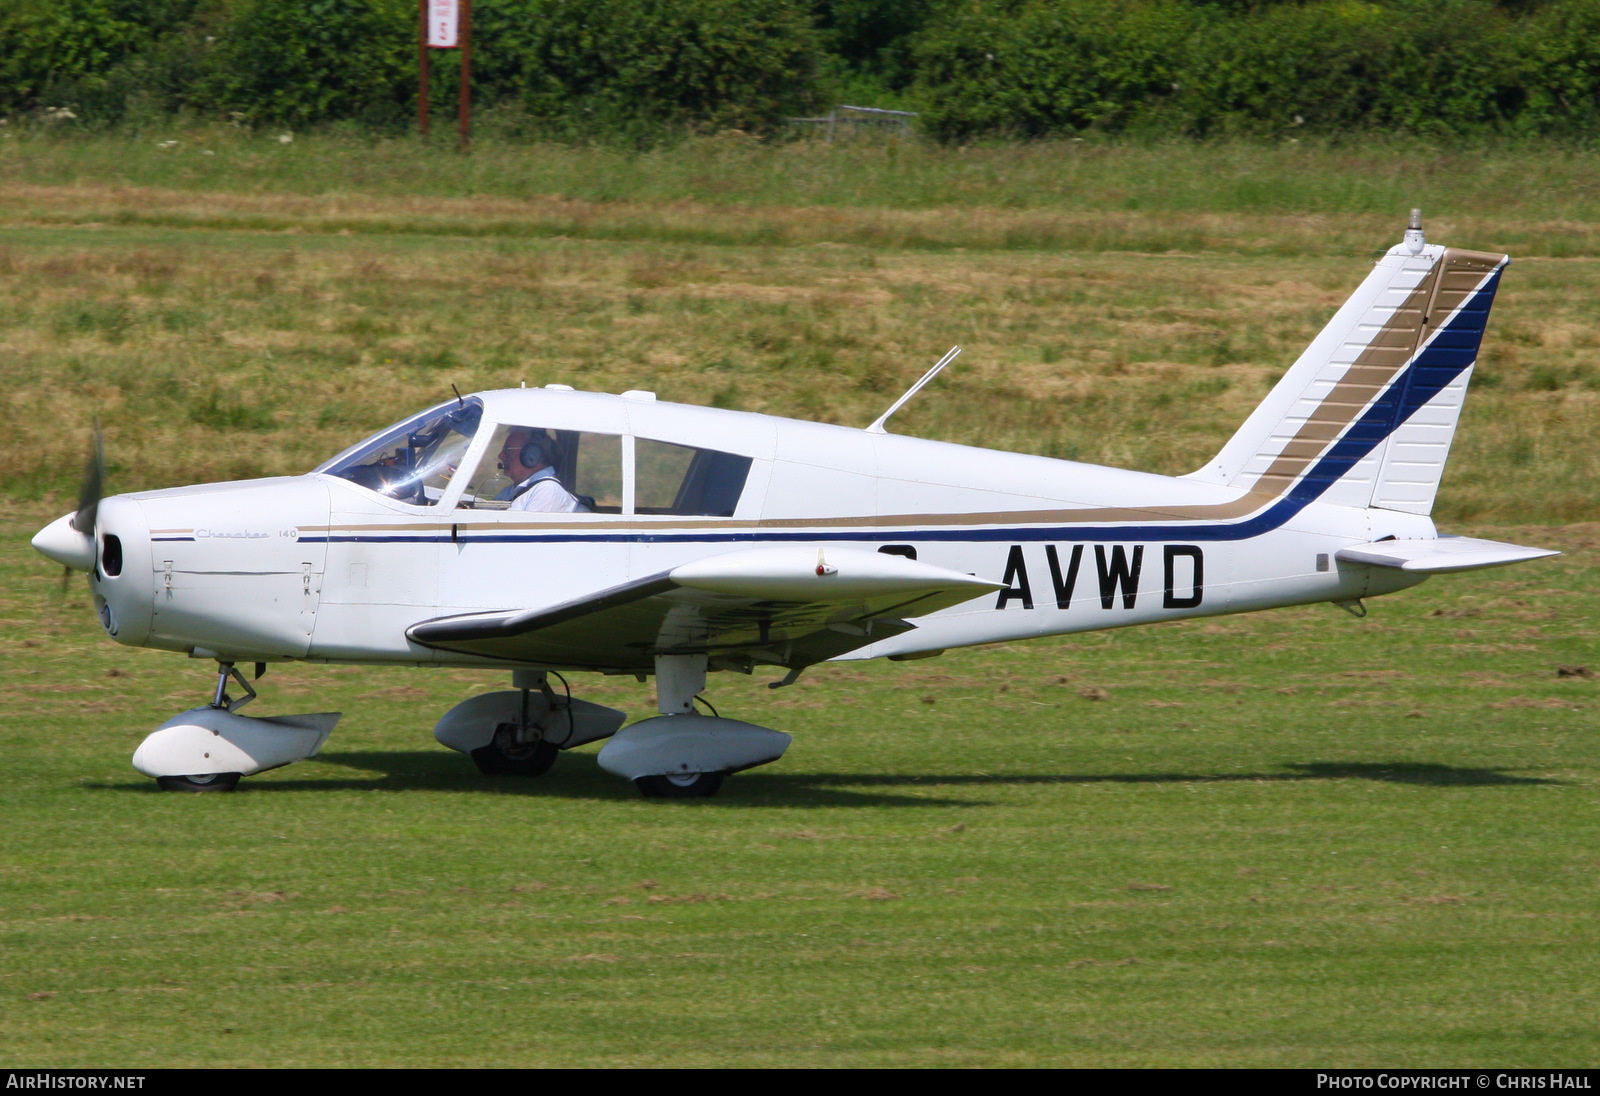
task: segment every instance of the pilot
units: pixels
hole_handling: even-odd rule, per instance
[[[585,511],[584,505],[561,484],[552,465],[558,453],[556,442],[542,431],[524,427],[513,427],[508,433],[500,454],[500,466],[514,483],[497,496],[503,500],[511,500],[509,509],[536,512],[568,513]]]

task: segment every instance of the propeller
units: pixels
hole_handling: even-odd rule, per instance
[[[95,423],[90,453],[84,477],[80,487],[77,510],[57,520],[38,532],[32,540],[33,547],[48,558],[63,564],[68,570],[91,571],[95,565],[96,549],[96,526],[105,478],[105,464],[103,434],[98,418]],[[63,589],[69,577],[63,576]]]
[[[102,496],[105,477],[104,433],[97,417],[94,426],[91,450],[78,497],[78,508],[72,520],[73,529],[94,537],[99,502]]]

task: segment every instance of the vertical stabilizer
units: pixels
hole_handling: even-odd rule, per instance
[[[1426,245],[1416,213],[1404,243],[1392,248],[1216,457],[1190,478],[1236,486],[1274,497],[1286,495],[1360,507],[1372,506],[1426,515],[1431,510],[1506,256]]]

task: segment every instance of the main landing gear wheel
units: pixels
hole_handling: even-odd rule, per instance
[[[199,774],[157,777],[157,782],[160,788],[165,791],[190,792],[194,793],[230,791],[235,788],[241,777],[241,773]]]
[[[691,798],[708,798],[716,794],[721,787],[726,774],[717,772],[713,773],[676,774],[644,776],[636,778],[634,782],[644,796],[648,798],[686,799]]]
[[[541,776],[550,769],[560,752],[557,747],[545,741],[518,743],[516,724],[504,723],[498,726],[490,743],[471,752],[471,757],[484,775]]]

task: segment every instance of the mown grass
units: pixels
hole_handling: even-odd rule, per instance
[[[1442,579],[1377,603],[1361,623],[1328,606],[949,654],[937,662],[822,667],[782,694],[721,674],[710,693],[724,713],[781,727],[797,737],[782,763],[733,778],[717,800],[688,804],[645,801],[578,751],[542,781],[492,782],[428,738],[431,721],[454,701],[504,682],[494,673],[274,667],[256,711],[346,711],[322,758],[247,780],[233,796],[163,796],[126,764],[142,735],[209,687],[203,665],[114,646],[97,633],[76,583],[64,596],[25,540],[49,511],[11,504],[3,520],[0,739],[8,778],[0,793],[0,1045],[25,1065],[528,1065],[571,1064],[1548,1066],[1593,1060],[1600,956],[1595,677],[1557,675],[1558,666],[1598,668],[1600,527],[1478,529],[1483,534],[1565,548],[1565,557],[1521,568]],[[648,687],[579,676],[574,691],[640,713],[652,706]]]
[[[895,211],[953,208],[1099,210],[1150,213],[1251,213],[1394,216],[1393,209],[1421,205],[1450,216],[1593,222],[1599,201],[1591,184],[1600,156],[1594,147],[1538,140],[1457,142],[1369,135],[1343,140],[1144,142],[1105,139],[982,143],[960,147],[896,140],[762,142],[736,132],[692,139],[647,150],[480,139],[466,158],[457,153],[453,136],[425,145],[411,137],[388,139],[206,127],[85,136],[48,128],[0,130],[0,181],[54,187],[86,184],[179,189],[199,193],[328,195],[360,193],[393,198],[558,198],[601,203],[703,202],[716,205],[862,207]]]
[[[328,135],[253,134],[228,128],[191,128],[129,135],[82,137],[49,130],[0,131],[0,193],[14,213],[42,223],[112,223],[366,233],[411,232],[499,237],[552,235],[648,242],[766,245],[833,242],[926,249],[970,247],[1016,250],[1219,250],[1369,254],[1413,205],[1461,246],[1497,246],[1525,254],[1564,257],[1596,254],[1600,204],[1590,183],[1600,165],[1600,150],[1541,141],[1462,145],[1372,137],[1349,142],[1130,142],[1056,141],[945,147],[913,141],[763,143],[734,133],[644,151],[483,140],[465,158],[447,141],[425,146],[412,139],[364,140]]]

